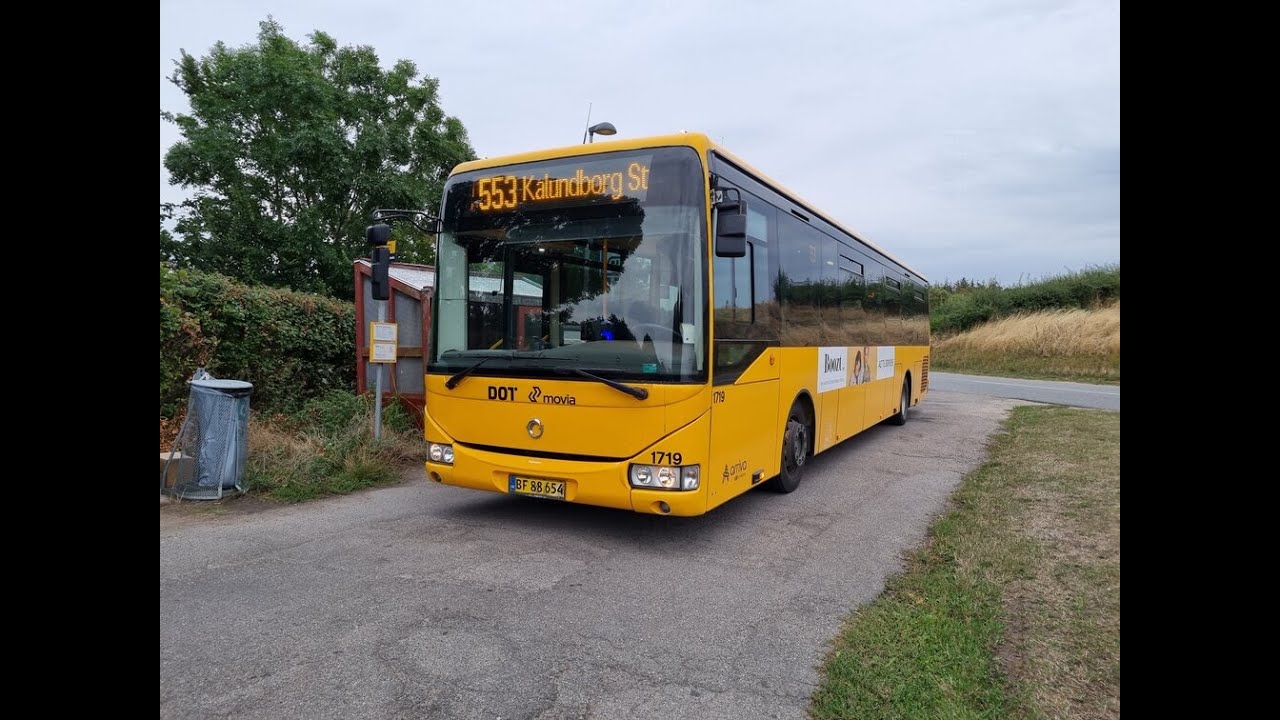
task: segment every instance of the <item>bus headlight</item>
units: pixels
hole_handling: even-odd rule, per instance
[[[454,460],[454,452],[451,445],[445,444],[429,443],[428,455],[431,461],[446,464],[452,464]]]
[[[698,489],[700,482],[700,465],[672,466],[663,466],[632,464],[629,470],[629,478],[631,486],[640,488],[664,490],[693,490]]]

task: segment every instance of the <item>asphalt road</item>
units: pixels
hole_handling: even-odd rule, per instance
[[[940,372],[931,372],[929,377],[931,390],[976,394],[1002,398],[1027,400],[1036,402],[1120,411],[1120,386],[1116,386],[1069,382],[1018,379],[1000,377],[969,375]]]
[[[917,545],[963,474],[981,462],[985,440],[1014,402],[935,390],[902,427],[879,426],[814,459],[801,488],[788,496],[755,490],[700,518],[659,517],[429,485],[418,470],[406,484],[311,503],[247,513],[245,503],[211,509],[165,505],[160,510],[160,713],[161,717],[318,718],[804,718],[826,652],[847,613],[876,596],[907,550]]]

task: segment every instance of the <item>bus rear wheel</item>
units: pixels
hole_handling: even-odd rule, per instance
[[[802,479],[805,466],[809,453],[809,442],[810,432],[806,414],[798,404],[791,409],[784,433],[780,472],[769,484],[771,490],[782,493],[789,493],[796,490]]]

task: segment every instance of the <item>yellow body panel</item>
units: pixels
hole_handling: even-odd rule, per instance
[[[597,383],[557,380],[476,376],[466,378],[452,390],[445,389],[446,375],[426,375],[427,411],[452,442],[508,448],[520,451],[620,458],[630,457],[644,450],[652,441],[674,432],[707,412],[709,403],[706,386],[627,383],[648,390],[649,398],[640,401]],[[543,434],[535,440],[527,431],[527,424],[536,418],[543,424]]]
[[[770,347],[733,383],[712,386],[711,466],[704,474],[703,482],[708,487],[708,508],[715,507],[777,474],[779,465],[780,437],[770,419],[774,417],[779,400],[778,392],[782,353],[781,348]]]
[[[452,174],[456,174],[476,170],[551,159],[564,158],[610,152],[672,146],[686,146],[694,148],[705,159],[706,152],[714,146],[706,135],[699,133],[680,133],[668,135],[626,139],[552,148],[498,157],[481,159],[462,163],[455,167]]]

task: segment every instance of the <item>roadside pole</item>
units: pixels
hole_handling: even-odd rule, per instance
[[[375,407],[373,431],[375,440],[381,440],[383,394],[385,367],[385,363],[373,363],[377,369],[375,388]],[[378,323],[385,323],[387,315],[387,300],[378,300]],[[372,360],[373,353],[371,348],[370,356]]]
[[[391,299],[389,269],[396,245],[391,239],[391,228],[385,223],[380,222],[366,228],[366,241],[372,248],[370,255],[371,267],[371,299],[378,304],[378,320],[370,323],[368,336],[369,362],[377,367],[375,386],[375,410],[373,424],[374,440],[380,440],[382,432],[382,415],[385,364],[395,364],[397,357],[397,324],[387,322],[387,301]]]

